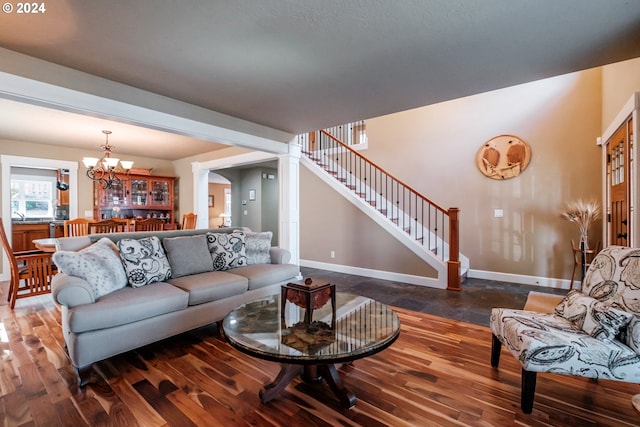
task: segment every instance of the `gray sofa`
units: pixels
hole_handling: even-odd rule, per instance
[[[80,385],[87,384],[92,363],[201,326],[222,320],[229,311],[242,304],[279,292],[280,285],[301,278],[298,265],[291,264],[289,251],[270,246],[271,233],[254,233],[246,229],[209,229],[205,230],[189,230],[100,234],[81,237],[58,238],[53,258],[60,271],[52,280],[52,298],[61,306],[63,333],[69,356],[76,371]]]

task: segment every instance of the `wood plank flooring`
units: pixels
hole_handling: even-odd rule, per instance
[[[0,305],[0,426],[344,426],[640,426],[640,414],[631,406],[631,396],[640,392],[640,385],[608,381],[597,382],[569,376],[539,374],[533,414],[525,415],[520,410],[520,365],[504,348],[499,371],[490,367],[490,332],[487,327],[447,319],[398,308],[402,324],[400,337],[391,347],[376,355],[339,368],[345,384],[358,398],[352,410],[343,409],[324,383],[305,383],[296,378],[280,397],[267,404],[260,403],[258,393],[262,386],[273,379],[280,369],[277,364],[251,358],[233,349],[217,335],[215,324],[95,364],[92,384],[80,390],[63,347],[59,311],[48,295],[21,301],[14,311]]]

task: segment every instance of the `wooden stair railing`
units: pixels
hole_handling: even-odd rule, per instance
[[[430,251],[447,264],[447,290],[460,290],[459,223],[459,208],[445,209],[433,202],[413,188],[389,173],[325,130],[321,130],[309,135],[299,135],[298,139],[304,154],[340,182],[371,205],[380,213]],[[448,243],[448,250],[444,249]]]

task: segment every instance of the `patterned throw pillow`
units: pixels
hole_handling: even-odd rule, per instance
[[[267,264],[271,263],[271,258],[270,254],[271,242],[273,234],[270,230],[266,232],[247,232],[245,236],[245,243],[247,262],[248,265],[259,264]]]
[[[213,267],[215,271],[227,270],[233,268],[242,267],[247,265],[247,261],[245,245],[245,233],[242,231],[234,231],[230,233],[207,233],[207,240],[210,254],[213,261]]]
[[[109,239],[105,237],[93,244],[77,252],[67,251],[58,251],[53,254],[53,261],[63,273],[72,276],[80,277],[89,283],[97,299],[102,296],[127,286],[127,278],[119,255],[117,246]]]
[[[157,235],[145,238],[137,239],[121,239],[117,244],[128,280],[132,287],[140,287],[152,283],[165,280],[171,277],[171,268],[164,250]]]
[[[640,354],[640,316],[634,315],[627,328],[626,335],[626,344],[635,351]]]
[[[555,313],[569,320],[584,331],[594,337],[605,341],[612,340],[617,336],[621,329],[631,321],[633,314],[604,304],[593,298],[585,295],[576,290],[571,290],[559,304],[555,309]]]

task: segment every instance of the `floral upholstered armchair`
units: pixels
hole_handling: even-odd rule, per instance
[[[640,249],[612,246],[602,250],[595,258],[588,269],[581,291],[573,290],[568,293],[555,309],[555,313],[540,313],[531,311],[497,308],[492,309],[490,324],[493,336],[491,362],[494,368],[498,367],[502,344],[522,365],[521,407],[524,413],[532,413],[537,372],[553,373],[640,383]]]

